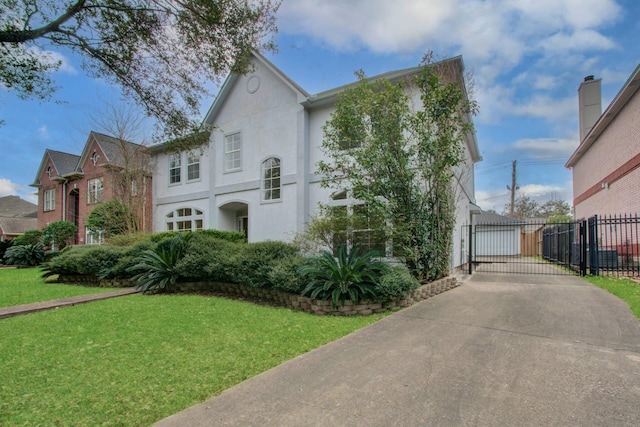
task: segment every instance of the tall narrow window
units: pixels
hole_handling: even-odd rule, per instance
[[[103,177],[88,180],[87,203],[90,204],[99,203],[103,201]]]
[[[200,156],[192,153],[188,153],[187,160],[187,181],[200,180]]]
[[[55,209],[55,189],[44,190],[43,210],[46,211],[51,211]]]
[[[172,184],[181,183],[181,157],[179,153],[177,154],[169,154],[169,183]]]
[[[276,158],[270,158],[263,162],[263,200],[267,201],[270,200],[279,200],[281,197],[281,173],[280,160]]]
[[[224,172],[236,171],[241,169],[241,155],[242,141],[240,132],[235,134],[227,135],[225,136],[224,153],[225,151],[224,162]]]

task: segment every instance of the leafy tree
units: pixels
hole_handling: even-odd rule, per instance
[[[69,244],[71,239],[77,234],[77,227],[74,223],[67,221],[59,221],[51,223],[42,230],[42,242],[45,246],[49,246],[53,250],[60,250]]]
[[[549,200],[540,206],[540,215],[546,218],[565,217],[569,217],[571,212],[571,207],[567,201],[563,200]]]
[[[534,218],[540,216],[540,208],[539,204],[528,196],[524,195],[515,200],[514,211],[513,217],[519,219]],[[502,214],[509,216],[510,214],[510,204],[506,204]]]
[[[42,240],[42,231],[38,230],[30,230],[19,236],[17,236],[13,241],[13,245],[34,245]]]
[[[48,73],[62,66],[58,53],[44,49],[68,49],[82,55],[83,67],[91,76],[102,77],[121,86],[126,96],[131,97],[164,125],[168,134],[174,136],[189,128],[189,118],[198,112],[199,98],[208,93],[205,85],[230,72],[244,72],[248,71],[250,53],[253,49],[274,50],[272,35],[276,31],[274,15],[281,2],[269,0],[192,0],[187,2],[170,0],[0,0],[0,83],[24,98],[35,97],[47,100],[56,88]]]
[[[365,212],[378,224],[375,231],[382,230],[393,243],[393,255],[403,260],[415,276],[424,279],[433,279],[446,275],[451,251],[455,214],[454,168],[462,163],[465,138],[474,130],[468,116],[476,113],[477,105],[465,96],[463,76],[450,60],[433,64],[428,54],[415,78],[393,83],[386,79],[375,81],[367,80],[362,72],[358,73],[359,83],[342,93],[337,100],[335,111],[325,125],[322,149],[328,160],[319,162],[318,171],[323,177],[322,186],[338,190],[348,188],[352,195],[366,206]],[[412,98],[408,92],[412,89],[420,98]]]
[[[112,200],[101,204],[94,208],[87,218],[86,227],[92,230],[101,230],[104,237],[109,237],[113,235],[123,234],[130,231],[129,225],[131,222],[131,214],[125,205],[118,200]]]

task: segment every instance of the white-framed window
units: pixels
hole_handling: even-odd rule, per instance
[[[88,245],[99,245],[103,244],[103,232],[104,231],[100,230],[95,231],[88,228],[86,228],[85,237],[85,243]]]
[[[281,199],[281,168],[280,159],[273,157],[266,159],[262,164],[262,173],[263,201],[273,201]]]
[[[224,151],[224,171],[227,172],[237,171],[241,170],[242,138],[240,132],[232,134],[225,136]]]
[[[43,210],[46,211],[50,211],[55,210],[55,189],[49,189],[44,191],[43,198]]]
[[[187,181],[192,181],[200,179],[200,156],[194,153],[189,152],[187,155]]]
[[[198,209],[185,207],[186,208],[180,208],[166,215],[165,219],[167,231],[194,231],[203,229],[204,212]]]
[[[104,191],[103,182],[103,177],[91,179],[86,183],[88,184],[87,195],[87,203],[92,204],[99,203],[103,201],[103,189]]]
[[[362,253],[371,251],[378,256],[386,256],[387,252],[387,240],[384,229],[384,219],[360,200],[354,198],[351,191],[342,190],[332,194],[331,211],[336,228],[333,233],[333,246],[335,251],[341,245],[346,245],[350,247],[357,247]]]
[[[181,153],[173,153],[169,155],[169,184],[176,184],[181,182]]]

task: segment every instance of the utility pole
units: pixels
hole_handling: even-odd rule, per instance
[[[514,216],[515,198],[515,192],[518,187],[517,188],[516,179],[516,166],[517,162],[515,159],[512,163],[512,177],[511,186],[507,186],[507,189],[511,191],[510,198],[510,216],[512,217]]]

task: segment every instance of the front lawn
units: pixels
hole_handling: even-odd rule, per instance
[[[366,317],[319,317],[300,312],[214,297],[191,295],[144,296],[139,294],[50,311],[0,320],[0,425],[121,425],[132,426],[147,425],[204,400],[242,381],[294,357],[359,329],[381,318],[384,314]]]
[[[74,296],[108,291],[112,291],[115,289],[60,284],[54,283],[45,283],[41,277],[42,271],[38,268],[15,269],[13,268],[2,268],[0,271],[0,307],[5,307],[38,302],[52,300]]]
[[[640,284],[637,283],[629,279],[608,277],[606,276],[587,276],[583,278],[591,283],[604,289],[625,301],[629,306],[634,315],[640,319]]]

